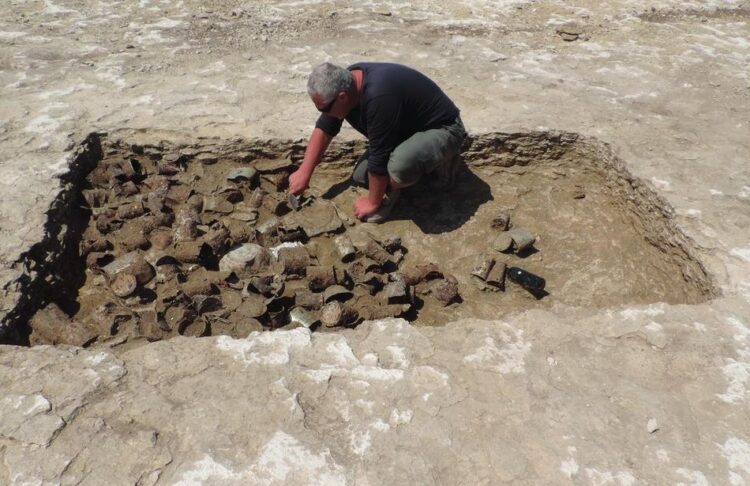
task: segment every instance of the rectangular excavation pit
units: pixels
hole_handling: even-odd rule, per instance
[[[453,191],[443,191],[431,180],[405,190],[390,220],[382,225],[356,224],[350,211],[355,198],[366,191],[346,184],[353,164],[365,147],[359,142],[334,144],[317,170],[298,213],[285,196],[285,178],[305,152],[302,144],[282,141],[200,140],[193,143],[145,142],[142,134],[127,140],[91,135],[84,143],[49,217],[46,240],[32,248],[21,262],[30,277],[17,283],[23,296],[15,310],[4,318],[6,342],[90,345],[103,342],[144,342],[181,334],[195,336],[222,334],[245,337],[250,331],[313,325],[319,331],[354,325],[366,318],[402,316],[417,324],[432,325],[466,317],[494,319],[511,312],[558,306],[598,308],[658,302],[695,304],[716,295],[716,289],[686,237],[675,227],[668,203],[628,172],[605,144],[567,133],[484,134],[471,140],[463,154],[466,162]],[[504,277],[502,268],[520,267],[547,280],[545,290],[531,292]],[[497,251],[508,238],[503,226],[507,217],[518,242],[524,229],[536,242],[524,251]],[[486,283],[471,274],[482,254],[495,264]]]

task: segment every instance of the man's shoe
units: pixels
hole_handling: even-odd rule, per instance
[[[352,181],[357,185],[361,187],[368,188],[368,169],[367,171],[368,159],[366,154],[360,158],[356,164],[351,177]]]
[[[375,213],[365,219],[365,222],[371,223],[380,224],[386,221],[399,198],[400,194],[400,190],[396,189],[391,189],[384,197],[381,205]]]

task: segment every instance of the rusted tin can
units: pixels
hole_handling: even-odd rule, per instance
[[[479,278],[484,281],[486,281],[489,274],[495,264],[495,259],[487,253],[482,253],[476,257],[474,266],[470,274]]]
[[[354,258],[356,254],[356,250],[350,238],[344,234],[338,236],[334,239],[334,243],[338,252],[342,262],[349,262]]]

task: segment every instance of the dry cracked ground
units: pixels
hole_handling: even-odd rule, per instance
[[[408,245],[453,270],[467,298],[419,320],[385,319],[327,333],[301,328],[241,336],[175,337],[148,343],[103,339],[87,346],[0,346],[0,483],[16,485],[79,484],[598,484],[750,484],[750,79],[750,2],[739,0],[656,1],[455,0],[450,2],[234,1],[161,1],[5,0],[0,21],[0,333],[4,342],[17,343],[31,314],[62,295],[74,298],[79,286],[63,270],[77,263],[68,250],[77,228],[73,214],[84,174],[101,158],[91,148],[95,139],[123,147],[211,147],[251,162],[271,146],[294,160],[303,146],[317,113],[305,94],[305,76],[317,62],[394,61],[414,66],[434,78],[459,106],[473,143],[468,149],[466,175],[487,193],[467,211],[447,195],[433,219],[414,216],[429,211],[413,196],[395,219],[371,231],[397,230]],[[547,273],[550,294],[540,301],[513,290],[480,297],[461,273],[499,204],[541,237],[524,265]],[[362,146],[352,129],[344,129],[326,164],[338,178]],[[326,189],[317,181],[310,192],[318,196]]]

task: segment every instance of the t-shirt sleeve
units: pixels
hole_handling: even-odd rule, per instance
[[[401,101],[395,96],[385,95],[369,101],[367,108],[367,126],[369,145],[368,171],[381,175],[386,175],[388,161],[391,153],[399,143],[398,121],[401,115]]]
[[[329,115],[325,113],[321,113],[319,117],[316,122],[315,127],[320,129],[328,135],[334,137],[339,133],[343,122],[343,120],[338,119]]]

